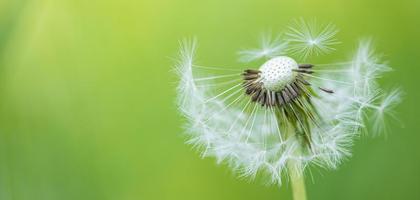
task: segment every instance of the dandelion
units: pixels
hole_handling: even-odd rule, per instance
[[[337,32],[332,25],[319,29],[313,24],[308,24],[300,20],[296,27],[288,27],[293,33],[287,34],[290,45],[279,42],[285,40],[271,40],[263,39],[262,48],[241,51],[240,55],[243,61],[252,61],[258,59],[266,59],[262,66],[241,69],[198,65],[195,60],[196,40],[185,40],[181,42],[178,61],[175,68],[180,78],[178,88],[178,104],[180,111],[186,118],[186,132],[190,138],[188,142],[201,151],[203,157],[215,157],[218,163],[226,163],[241,176],[253,178],[260,174],[267,177],[270,183],[282,185],[284,178],[290,178],[295,199],[306,199],[304,180],[303,176],[306,166],[311,165],[334,170],[350,153],[353,139],[365,130],[367,121],[374,121],[373,135],[383,130],[386,115],[395,116],[392,108],[401,101],[399,89],[386,94],[375,81],[385,72],[391,69],[373,49],[370,40],[361,40],[353,57],[345,62],[326,64],[300,63],[285,52],[292,52],[300,55],[302,59],[329,53],[334,49],[333,45],[338,43],[334,37]],[[293,42],[301,43],[293,46]],[[310,40],[317,42],[306,42]]]

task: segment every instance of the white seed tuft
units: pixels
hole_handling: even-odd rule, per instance
[[[284,55],[288,47],[288,43],[280,38],[280,36],[274,37],[273,37],[271,33],[268,32],[261,34],[259,45],[261,45],[257,48],[238,51],[239,59],[239,61],[247,63],[248,62],[254,61],[263,58],[269,59],[277,56]]]
[[[302,19],[297,20],[291,25],[286,33],[287,38],[286,39],[289,43],[289,52],[293,54],[298,55],[303,59],[305,59],[313,55],[320,55],[329,53],[335,50],[333,46],[339,43],[334,36],[339,32],[333,24],[322,25],[318,25],[315,19],[308,22],[301,18]]]

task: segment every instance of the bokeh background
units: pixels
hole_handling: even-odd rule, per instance
[[[312,168],[307,184],[309,199],[420,199],[420,111],[418,103],[420,98],[419,83],[420,65],[420,0],[357,0],[345,1],[321,0],[317,1],[303,0],[272,1],[266,0],[215,0],[209,1],[179,0],[1,0],[0,8],[0,200],[7,200],[75,200],[188,199],[291,199],[290,186],[266,186],[261,183],[238,179],[226,166],[216,166],[214,159],[200,159],[199,154],[183,143],[185,139],[182,134],[182,121],[175,105],[176,76],[171,72],[172,59],[177,55],[178,39],[195,35],[199,41],[199,62],[204,65],[241,66],[236,57],[236,50],[256,44],[256,39],[262,31],[271,30],[275,33],[281,31],[293,19],[301,17],[334,23],[341,29],[338,37],[342,42],[334,54],[323,57],[321,61],[334,61],[347,58],[361,37],[372,36],[378,49],[396,70],[382,78],[381,84],[385,87],[401,86],[406,93],[404,103],[397,108],[398,115],[403,124],[390,124],[390,133],[374,138],[367,136],[359,139],[354,148],[354,156],[336,171],[328,171]]]

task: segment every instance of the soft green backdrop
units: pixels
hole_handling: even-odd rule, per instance
[[[300,17],[315,18],[319,21],[334,22],[340,29],[339,38],[342,42],[335,54],[324,58],[325,60],[345,58],[354,48],[357,40],[362,36],[373,36],[379,49],[396,70],[386,75],[381,82],[386,87],[401,85],[406,93],[404,102],[397,110],[403,125],[393,124],[388,134],[377,138],[363,137],[356,142],[354,156],[336,171],[312,169],[312,181],[308,182],[309,199],[420,199],[420,84],[420,0],[357,0],[345,1],[321,0],[317,1],[301,0],[276,1],[260,0],[211,0],[207,1],[183,0],[1,0],[0,5],[0,200],[30,200],[157,199],[230,199],[291,199],[289,187],[265,186],[258,182],[239,180],[224,166],[217,166],[213,159],[200,159],[198,153],[183,143],[181,121],[174,104],[176,78],[171,71],[172,57],[176,56],[178,40],[186,36],[196,36],[200,41],[199,62],[207,65],[237,66],[235,51],[241,48],[254,45],[259,32],[266,30],[280,31],[293,19]]]

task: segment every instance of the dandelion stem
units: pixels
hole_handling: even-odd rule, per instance
[[[304,178],[303,174],[296,172],[296,166],[293,164],[291,162],[288,166],[288,170],[289,172],[292,190],[294,200],[306,200],[306,192]]]
[[[306,195],[306,191],[304,177],[303,173],[298,169],[302,168],[301,164],[302,164],[300,161],[296,160],[290,160],[287,164],[287,170],[290,178],[290,182],[292,190],[293,196],[293,200],[307,200]],[[285,134],[286,138],[293,137],[295,133],[296,134],[291,126],[286,126],[286,129]],[[279,112],[276,112],[276,118],[278,122],[278,126],[280,127],[281,125],[280,123]],[[302,150],[298,148],[295,153],[297,153]]]

